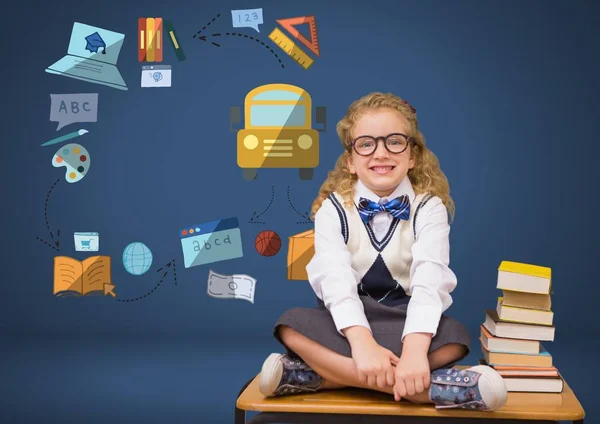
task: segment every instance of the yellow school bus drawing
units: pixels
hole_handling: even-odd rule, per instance
[[[247,180],[256,180],[258,168],[298,168],[301,180],[311,180],[314,168],[319,165],[319,132],[326,130],[326,108],[320,106],[315,109],[315,121],[324,127],[320,129],[312,129],[312,99],[308,92],[301,88],[290,84],[274,83],[256,87],[246,94],[244,105],[244,128],[237,131],[237,163],[243,172],[243,178]],[[231,107],[230,112],[230,131],[234,131],[233,124],[241,123],[240,107]]]

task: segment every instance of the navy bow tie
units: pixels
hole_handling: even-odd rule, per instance
[[[362,197],[360,199],[358,209],[362,220],[366,225],[376,213],[383,211],[388,212],[397,219],[401,219],[408,220],[410,216],[410,203],[408,195],[403,195],[396,198],[383,205],[377,203]]]

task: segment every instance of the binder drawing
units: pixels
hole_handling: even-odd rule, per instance
[[[179,61],[183,61],[186,58],[181,45],[174,28],[172,21],[168,20],[164,20],[163,26],[173,47],[175,51],[176,56]]]
[[[143,63],[146,59],[146,36],[145,32],[146,26],[146,18],[139,18],[138,21],[138,61]]]
[[[163,22],[162,18],[156,17],[158,18],[154,18],[154,26],[155,34],[154,41],[155,39],[154,60],[156,62],[162,62],[163,58],[163,44],[162,40],[163,26]]]
[[[162,62],[163,58],[163,42],[162,38],[163,30],[163,22],[162,18],[138,18],[138,61],[143,62]]]
[[[154,62],[154,51],[155,47],[154,34],[154,18],[146,18],[146,32],[147,38],[146,36],[147,41],[146,46],[146,62]]]

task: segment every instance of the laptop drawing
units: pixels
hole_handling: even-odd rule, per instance
[[[46,69],[46,72],[73,78],[93,83],[105,85],[122,90],[128,90],[126,85],[116,66],[119,54],[122,47],[125,35],[115,32],[81,23],[75,22],[72,29],[68,50],[68,54]]]

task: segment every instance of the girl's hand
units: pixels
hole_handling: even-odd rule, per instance
[[[365,343],[355,347],[352,350],[352,356],[358,371],[359,380],[365,384],[372,388],[383,388],[394,385],[394,369],[392,365],[397,363],[399,359],[394,353],[374,342]]]
[[[430,365],[426,354],[403,352],[395,370],[394,397],[397,402],[403,397],[411,396],[422,392],[428,389],[430,385]]]

